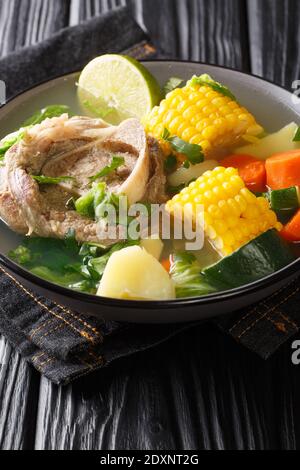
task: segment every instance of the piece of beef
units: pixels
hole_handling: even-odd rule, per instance
[[[150,156],[150,175],[149,180],[146,187],[146,191],[143,198],[145,202],[156,204],[161,204],[165,203],[169,199],[166,193],[166,185],[167,179],[164,170],[164,156],[160,147],[157,140],[151,137],[148,137],[148,144]]]
[[[163,156],[156,141],[147,138],[141,123],[135,119],[129,119],[117,127],[109,127],[100,120],[83,117],[76,117],[69,119],[66,114],[58,118],[49,119],[29,129],[22,140],[8,151],[5,157],[5,164],[0,173],[0,217],[16,232],[29,235],[33,234],[44,237],[63,238],[70,228],[75,230],[78,241],[106,242],[99,239],[96,223],[67,208],[66,204],[71,195],[79,196],[85,194],[89,189],[89,178],[97,174],[110,163],[114,155],[123,156],[125,164],[105,180],[109,191],[127,195],[130,204],[144,200],[155,203],[165,202],[165,178],[163,170]],[[63,182],[58,185],[39,185],[31,175],[42,175],[51,177],[68,176],[76,178],[76,184]],[[105,243],[112,244],[111,240]]]

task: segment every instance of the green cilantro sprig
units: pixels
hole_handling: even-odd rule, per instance
[[[232,93],[229,88],[214,80],[207,74],[204,74],[200,76],[193,76],[191,80],[186,84],[189,86],[193,86],[197,85],[204,86],[208,86],[212,88],[213,90],[226,96],[230,98],[235,101],[237,101],[235,96]]]
[[[161,138],[170,144],[173,150],[177,152],[185,155],[190,163],[190,164],[195,165],[204,162],[204,155],[201,146],[196,144],[190,144],[176,136],[171,136],[170,132],[165,128]]]
[[[178,88],[181,88],[184,84],[184,80],[180,78],[176,77],[171,77],[165,84],[163,88],[164,95],[166,96],[171,92]]]
[[[32,178],[37,182],[40,184],[49,185],[49,184],[52,185],[59,184],[65,182],[73,182],[76,180],[75,178],[70,176],[53,177],[43,176],[45,175],[36,176],[32,175]]]
[[[112,158],[111,164],[105,167],[97,174],[96,175],[89,178],[90,182],[92,183],[102,178],[104,178],[110,175],[125,164],[125,160],[124,157],[114,155]]]

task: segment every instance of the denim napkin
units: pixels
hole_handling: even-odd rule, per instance
[[[38,296],[26,289],[0,266],[0,331],[17,350],[39,371],[55,383],[65,385],[78,378],[108,365],[116,359],[153,347],[192,326],[191,324],[154,326],[132,325],[101,321],[81,315],[62,306]],[[148,38],[131,17],[125,7],[89,21],[78,26],[64,29],[48,40],[29,48],[25,48],[0,60],[0,79],[6,81],[8,98],[15,95],[40,82],[81,68],[95,56],[108,52],[125,52],[139,59],[152,57],[157,53]],[[299,331],[300,324],[299,320],[300,288],[298,280],[265,301],[254,307],[217,320],[218,326],[248,348],[266,358],[270,356],[287,340]]]

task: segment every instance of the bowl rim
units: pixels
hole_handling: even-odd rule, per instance
[[[16,275],[45,290],[54,292],[59,295],[90,304],[96,304],[109,307],[138,309],[145,308],[150,310],[163,309],[172,309],[175,307],[188,307],[214,304],[219,302],[238,299],[246,295],[250,295],[259,291],[259,290],[271,287],[275,283],[293,277],[300,273],[300,259],[296,260],[282,269],[259,280],[243,286],[225,291],[218,292],[199,297],[188,298],[169,300],[147,301],[125,300],[108,298],[86,293],[78,292],[50,282],[39,277],[14,262],[0,251],[0,262],[3,267]],[[254,74],[248,73],[235,68],[197,61],[166,59],[150,60],[141,60],[142,63],[151,63],[199,65],[213,67],[241,74],[272,85],[288,92],[288,89],[269,80]],[[78,73],[79,75],[80,71],[74,70],[67,73],[55,76],[50,79],[46,79],[9,98],[5,104],[0,107],[0,112],[19,97],[37,88],[60,79],[66,78]]]

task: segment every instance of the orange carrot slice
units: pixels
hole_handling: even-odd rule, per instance
[[[267,185],[273,190],[286,189],[295,186],[300,186],[300,150],[296,150],[288,152],[276,154],[267,160],[266,164],[267,178]]]
[[[171,269],[171,259],[165,259],[161,261],[161,263],[165,270],[169,273],[170,273]]]
[[[300,242],[300,210],[299,210],[290,222],[285,226],[281,232],[281,236],[286,240],[290,242]]]
[[[242,178],[248,188],[249,189],[254,192],[264,192],[266,189],[266,171],[264,162],[253,157],[248,155],[232,155],[222,160],[221,165],[227,168],[232,167],[238,169],[240,177]]]

